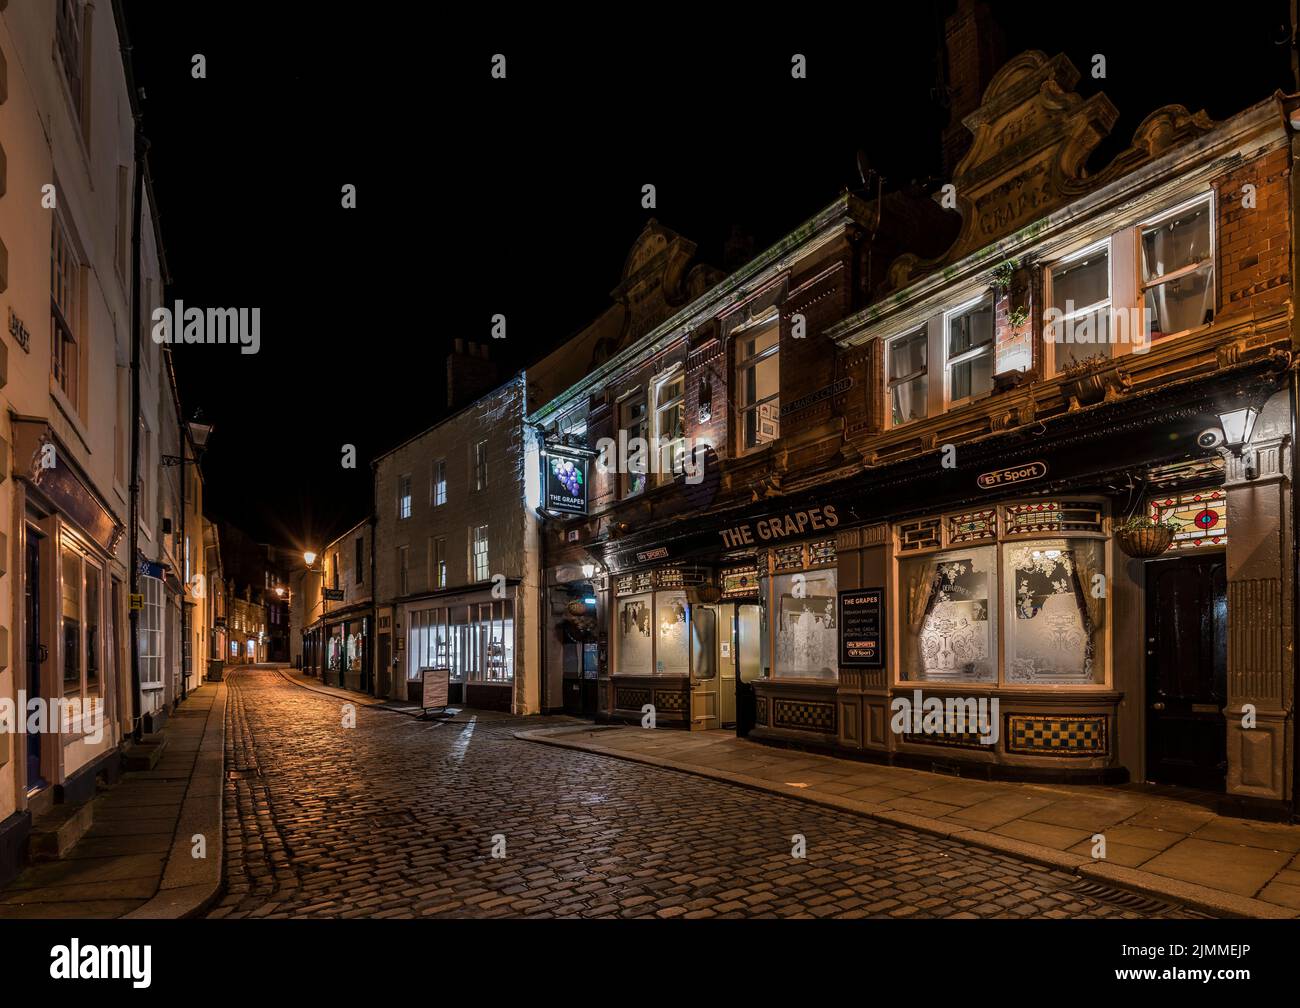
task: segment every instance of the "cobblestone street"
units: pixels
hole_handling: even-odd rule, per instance
[[[272,670],[243,670],[230,679],[226,785],[227,891],[211,916],[350,916],[817,917],[1108,917],[1189,916],[1185,910],[1096,886],[1027,862],[799,802],[626,762],[516,740],[511,731],[543,721],[482,714],[464,723],[430,723],[358,705],[355,728],[343,728],[340,700],[297,687]],[[807,859],[791,857],[793,834],[806,836]],[[493,837],[504,837],[506,857],[492,858]]]

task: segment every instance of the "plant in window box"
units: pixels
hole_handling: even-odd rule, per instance
[[[1061,371],[1062,380],[1062,390],[1067,399],[1076,401],[1081,405],[1091,405],[1101,401],[1105,398],[1107,386],[1103,372],[1111,362],[1106,355],[1096,354],[1075,361]]]
[[[1157,521],[1147,516],[1136,516],[1116,525],[1113,530],[1116,544],[1126,555],[1135,558],[1149,558],[1161,555],[1168,549],[1180,527],[1177,523],[1170,521]]]
[[[1016,264],[1011,260],[1005,260],[992,270],[990,282],[995,294],[1002,294],[1007,292],[1011,287],[1017,271]]]

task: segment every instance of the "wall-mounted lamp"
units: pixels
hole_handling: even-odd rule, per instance
[[[303,553],[303,558],[307,567],[311,568],[314,564],[317,558],[317,554],[311,551],[307,551]]]
[[[1247,480],[1254,480],[1257,476],[1253,452],[1248,452],[1255,425],[1260,411],[1251,405],[1218,414],[1223,433],[1225,447],[1240,459],[1244,459],[1244,475]]]

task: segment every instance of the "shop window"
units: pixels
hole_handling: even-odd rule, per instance
[[[779,324],[774,320],[754,333],[742,333],[736,340],[736,403],[740,433],[740,448],[743,452],[777,440],[780,435],[780,418]]]
[[[947,374],[946,387],[948,404],[957,405],[991,392],[994,366],[994,308],[991,296],[987,294],[947,314],[945,323],[946,367]]]
[[[65,544],[61,552],[62,623],[63,657],[63,688],[65,695],[78,693],[81,688],[82,656],[83,645],[82,632],[82,575],[80,554],[72,547]]]
[[[1052,323],[1045,332],[1046,341],[1053,347],[1054,372],[1059,374],[1070,365],[1096,355],[1111,356],[1110,316],[1111,312],[1110,244],[1107,240],[1063,258],[1048,271],[1051,295]]]
[[[1002,582],[1005,603],[1008,613],[1006,650],[1007,682],[1018,684],[1049,683],[1058,684],[1098,682],[1104,613],[1103,544],[1100,540],[1043,540],[1008,544],[1004,549]]]
[[[1140,227],[1142,295],[1152,342],[1199,327],[1212,322],[1214,313],[1212,200],[1207,196],[1177,208],[1152,223]]]
[[[684,405],[684,376],[679,373],[674,377],[666,378],[654,385],[655,412],[654,427],[655,443],[658,453],[657,466],[658,478],[662,481],[671,481],[675,475],[684,471],[685,440]]]
[[[408,680],[418,680],[424,668],[447,668],[450,682],[510,683],[513,679],[514,639],[513,600],[506,599],[476,604],[413,611],[410,615],[410,629],[408,639]]]
[[[687,599],[685,593],[680,591],[661,591],[655,593],[655,623],[656,639],[655,672],[659,674],[686,675],[689,671],[689,645],[687,629]]]
[[[886,346],[886,364],[888,379],[888,393],[893,426],[895,426],[926,417],[928,413],[927,345],[928,341],[927,327],[923,326],[913,333],[890,340]]]
[[[638,494],[645,490],[648,467],[647,449],[648,433],[647,405],[644,392],[640,392],[620,404],[620,425],[622,437],[617,467],[621,475],[621,497],[627,498]]]
[[[163,583],[159,578],[141,574],[138,583],[144,604],[137,622],[138,645],[139,651],[140,684],[142,690],[154,690],[163,688]]]
[[[85,661],[85,689],[88,695],[99,693],[101,688],[100,663],[101,650],[101,570],[93,564],[85,561],[84,566]]]
[[[473,528],[471,540],[471,567],[473,574],[473,580],[480,582],[490,580],[488,529],[487,524]]]
[[[1190,550],[1199,548],[1226,545],[1228,538],[1228,513],[1226,495],[1221,489],[1209,489],[1196,492],[1155,498],[1149,502],[1150,516],[1155,522],[1175,522],[1181,527],[1174,535],[1170,550]]]
[[[792,678],[836,680],[838,676],[838,638],[836,626],[837,573],[835,569],[819,570],[776,575],[772,578],[771,615],[775,645],[774,678]]]

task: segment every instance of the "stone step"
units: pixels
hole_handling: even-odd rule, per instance
[[[78,805],[58,804],[35,819],[29,838],[28,860],[34,863],[62,859],[93,825],[93,800]]]
[[[123,766],[125,770],[130,771],[152,770],[158,763],[166,749],[166,739],[162,734],[145,735],[139,742],[129,743],[123,752]]]

